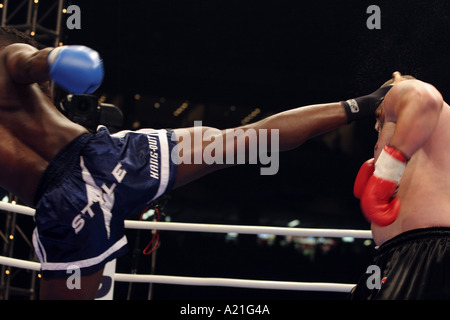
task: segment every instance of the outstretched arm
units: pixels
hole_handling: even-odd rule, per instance
[[[278,129],[279,139],[279,151],[285,151],[294,149],[298,147],[308,140],[316,136],[329,132],[342,126],[347,123],[347,119],[345,110],[341,103],[330,103],[328,104],[320,104],[301,107],[279,113],[254,123],[241,127],[245,130],[252,129],[258,132],[262,129],[267,129],[269,134],[273,129]],[[272,141],[269,135],[268,141]]]
[[[178,154],[188,160],[178,165],[175,187],[178,187],[216,170],[238,164],[237,157],[239,150],[245,150],[245,159],[249,159],[251,132],[256,136],[256,141],[260,140],[260,134],[264,134],[267,142],[268,151],[274,152],[290,150],[296,148],[312,137],[328,132],[346,124],[347,120],[345,109],[340,102],[327,104],[321,104],[301,107],[276,114],[254,123],[232,129],[220,130],[207,127],[197,127],[173,130],[181,147],[184,142],[181,153],[189,152],[189,154]],[[219,145],[223,146],[222,153],[222,163],[207,163],[203,157],[205,151],[217,140],[222,141]],[[272,149],[270,143],[275,132],[277,136],[278,150]],[[189,140],[191,142],[188,149],[185,142]],[[229,161],[229,154],[232,154],[233,161]],[[203,138],[200,143],[198,137]]]
[[[255,123],[233,129],[221,130],[205,127],[173,130],[179,142],[186,146],[186,141],[190,141],[189,148],[183,148],[182,153],[189,153],[181,155],[189,161],[179,163],[175,187],[185,184],[213,171],[239,163],[236,158],[239,149],[245,149],[245,158],[249,159],[250,148],[250,133],[256,134],[257,148],[261,147],[259,143],[261,138],[266,139],[267,152],[274,152],[290,150],[296,148],[309,139],[319,135],[333,130],[339,127],[364,117],[373,117],[376,109],[392,86],[385,86],[370,94],[346,101],[324,104],[319,104],[301,107],[276,114]],[[223,146],[223,150],[220,150],[222,159],[221,163],[208,163],[203,157],[204,150],[211,150],[212,143]],[[204,137],[206,133],[207,139],[195,144],[196,136]],[[230,153],[235,161],[224,161],[230,159]],[[271,143],[276,141],[277,145],[272,148]],[[274,133],[276,139],[271,139]],[[216,144],[217,140],[222,142]],[[214,148],[216,153],[218,148]]]

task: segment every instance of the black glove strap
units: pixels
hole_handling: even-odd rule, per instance
[[[356,120],[367,117],[374,116],[375,112],[378,107],[383,101],[385,96],[388,92],[394,85],[389,85],[380,88],[374,92],[368,95],[345,101],[341,101],[345,109],[347,117],[347,123],[350,123]]]

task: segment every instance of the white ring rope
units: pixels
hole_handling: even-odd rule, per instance
[[[116,273],[114,276],[114,281],[121,282],[146,283],[154,283],[176,285],[201,286],[235,287],[242,288],[281,290],[312,291],[338,292],[345,293],[349,293],[355,284],[327,283],[298,282],[278,281],[252,280],[221,278],[208,278],[190,277],[172,276],[154,275],[128,274]],[[40,271],[40,263],[0,256],[0,264],[29,270]]]
[[[294,282],[255,280],[234,279],[222,278],[206,278],[152,275],[126,274],[116,273],[113,281],[125,282],[156,283],[178,285],[231,287],[279,290],[318,291],[349,293],[355,284]],[[371,231],[367,230],[328,229],[306,228],[268,227],[248,226],[205,224],[137,221],[125,220],[125,227],[129,229],[140,229],[197,232],[224,233],[229,233],[233,232],[243,234],[269,234],[287,236],[337,237],[348,237],[368,239],[372,238]],[[40,271],[40,263],[0,256],[0,264],[15,267],[38,271]],[[35,210],[28,207],[4,202],[0,202],[0,210],[22,214],[30,216],[34,216]]]
[[[327,229],[311,228],[268,227],[229,225],[205,224],[184,223],[166,222],[135,221],[131,220],[125,220],[125,228],[130,229],[138,229],[176,231],[195,232],[222,233],[231,233],[233,232],[243,234],[270,234],[284,236],[300,236],[323,237],[351,237],[356,238],[371,239],[372,235],[370,230]],[[34,209],[24,206],[2,202],[0,202],[0,210],[8,211],[33,216],[35,212]]]
[[[356,285],[352,284],[328,283],[289,282],[285,281],[246,280],[242,279],[216,278],[204,278],[188,277],[172,276],[150,275],[144,275],[122,274],[115,274],[115,281],[127,282],[154,283],[178,285],[201,286],[209,286],[232,287],[260,289],[283,290],[312,291],[340,292],[347,293]]]
[[[8,211],[10,212],[14,212],[30,216],[34,216],[35,214],[35,210],[31,208],[26,206],[18,205],[10,203],[2,202],[0,200],[0,210]]]
[[[19,259],[2,256],[0,256],[0,264],[2,265],[6,265],[11,267],[15,267],[24,269],[36,271],[40,271],[41,269],[41,264],[37,262],[28,261]]]

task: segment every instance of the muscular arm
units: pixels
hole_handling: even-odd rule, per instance
[[[226,159],[227,152],[232,151],[235,157],[237,156],[238,143],[231,144],[233,149],[231,150],[229,141],[227,141],[227,133],[232,130],[240,134],[234,139],[239,141],[239,136],[245,136],[248,130],[251,130],[257,134],[258,142],[260,132],[268,133],[267,142],[271,142],[271,130],[277,129],[279,137],[279,151],[286,151],[296,148],[312,137],[328,132],[346,124],[347,120],[345,111],[341,103],[331,103],[329,104],[322,104],[300,107],[273,115],[267,118],[251,124],[233,129],[221,130],[206,127],[198,128],[178,129],[174,131],[181,142],[179,137],[188,135],[191,141],[190,156],[191,159],[190,164],[182,163],[178,166],[175,187],[180,186],[196,179],[206,174],[222,168],[236,164],[236,161],[231,164],[224,162],[226,164],[208,164],[203,161],[200,163],[195,163],[195,158],[201,158],[205,149],[210,144],[217,139],[222,139],[224,148],[223,159]],[[200,144],[195,142],[195,130],[199,130],[201,137],[207,130],[214,132],[213,138]],[[249,139],[244,137],[242,141],[245,141],[244,149],[248,152],[249,144]],[[268,131],[259,131],[264,128]],[[245,158],[248,159],[248,153]]]
[[[320,104],[301,107],[279,113],[244,127],[246,129],[254,129],[258,131],[261,129],[278,129],[280,142],[279,147],[280,151],[285,151],[295,149],[308,140],[314,137],[336,129],[346,124],[346,115],[341,103],[331,103],[329,104]]]
[[[17,43],[7,46],[3,51],[6,69],[13,81],[23,84],[38,83],[43,83],[49,81],[49,70],[47,62],[47,57],[52,48],[47,48],[40,50],[26,44]]]
[[[440,93],[432,86],[415,80],[399,83],[397,89],[391,93],[397,96],[385,105],[386,121],[395,123],[395,130],[391,139],[390,144],[402,152],[408,159],[430,138],[434,131],[440,115],[443,105],[443,99]]]

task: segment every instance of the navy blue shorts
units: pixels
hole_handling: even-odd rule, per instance
[[[66,276],[69,269],[79,268],[82,275],[88,275],[102,269],[107,262],[124,254],[127,249],[127,241],[124,228],[124,220],[129,216],[142,210],[155,199],[167,192],[173,187],[176,175],[176,161],[172,161],[171,155],[175,153],[176,142],[171,140],[172,130],[152,130],[124,131],[111,135],[105,127],[100,127],[95,134],[86,133],[78,137],[62,150],[57,155],[50,163],[41,179],[36,198],[36,212],[35,217],[36,227],[33,234],[33,243],[41,265],[43,277],[57,277]]]

